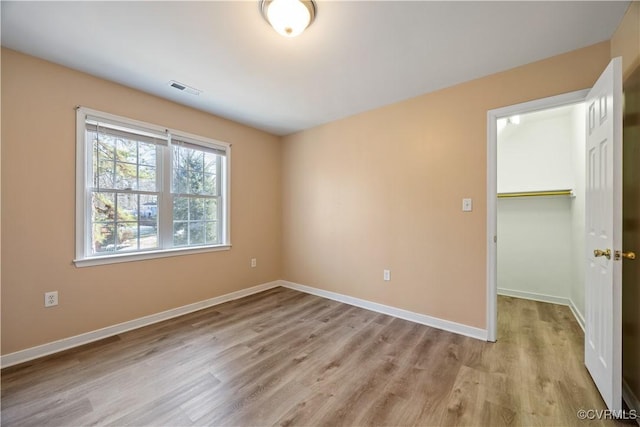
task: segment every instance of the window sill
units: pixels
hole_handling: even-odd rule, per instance
[[[188,248],[177,248],[145,252],[140,252],[114,255],[89,257],[80,259],[74,259],[75,267],[86,267],[109,264],[139,261],[159,258],[170,257],[202,253],[229,250],[231,249],[231,244],[224,244],[226,245],[207,246]]]

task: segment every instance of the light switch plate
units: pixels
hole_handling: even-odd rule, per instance
[[[467,212],[471,212],[472,210],[472,199],[470,198],[463,198],[462,201],[462,211]]]

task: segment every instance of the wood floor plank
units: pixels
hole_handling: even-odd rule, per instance
[[[1,420],[3,426],[83,426],[87,425],[142,426],[341,426],[383,426],[468,425],[472,426],[583,425],[576,415],[579,409],[602,409],[606,408],[584,366],[582,331],[567,307],[507,297],[499,297],[498,343],[488,343],[284,288],[273,289],[13,367],[2,370]],[[618,421],[595,420],[592,425],[617,425]]]

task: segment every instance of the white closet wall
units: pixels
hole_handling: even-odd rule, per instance
[[[520,124],[508,124],[498,133],[497,148],[497,193],[564,189],[573,188],[574,178],[572,159],[573,151],[572,127],[571,109],[564,107],[557,109],[520,116]]]
[[[498,204],[498,287],[500,293],[528,298],[547,300],[552,302],[565,303],[571,296],[572,283],[574,279],[573,262],[571,246],[571,201],[565,197],[540,199],[499,199]]]
[[[583,257],[583,249],[578,256],[575,249],[581,243],[584,225],[584,209],[578,208],[585,200],[579,192],[584,190],[584,167],[577,144],[580,139],[584,140],[584,121],[576,107],[564,107],[520,116],[520,124],[508,124],[498,133],[498,193],[544,191],[573,189],[578,197],[559,196],[504,198],[498,198],[498,288],[500,293],[510,295],[568,304],[574,299],[584,299],[579,289],[582,282],[577,264]],[[580,119],[582,123],[581,136],[576,130],[580,125]]]

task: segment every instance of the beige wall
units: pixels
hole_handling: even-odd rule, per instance
[[[284,138],[283,157],[283,247],[284,279],[481,328],[486,327],[486,118],[487,110],[590,87],[609,62],[610,44],[605,42],[593,46],[401,102],[308,130]],[[473,197],[474,209],[470,214],[461,212],[462,197]],[[385,268],[391,269],[391,282],[384,282],[382,273]]]
[[[278,279],[281,275],[281,146],[278,137],[72,70],[3,48],[2,59],[2,231],[2,354],[9,353]],[[95,267],[77,268],[71,263],[74,256],[75,162],[75,105],[81,105],[107,112],[153,123],[228,142],[233,144],[231,188],[231,234],[233,249],[225,251]],[[43,293],[52,290],[59,290],[59,306],[47,309],[43,308]],[[250,268],[250,257],[258,257],[258,268]]]
[[[633,1],[630,5],[624,17],[611,40],[611,57],[623,56],[623,75],[626,80],[636,67],[640,66],[640,1]]]

